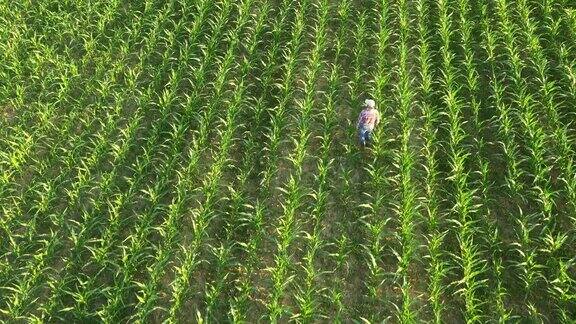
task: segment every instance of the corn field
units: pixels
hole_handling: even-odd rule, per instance
[[[141,0],[25,0],[0,2],[0,322],[123,323],[259,322],[458,323],[570,323],[576,321],[576,23],[576,3],[569,0],[273,0]],[[366,98],[374,98],[382,115],[372,147],[363,150],[358,144],[356,119]]]

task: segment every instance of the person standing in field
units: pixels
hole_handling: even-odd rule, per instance
[[[370,99],[366,99],[364,103],[364,109],[360,112],[357,124],[357,126],[359,133],[359,138],[360,144],[364,147],[370,144],[372,136],[373,131],[380,121],[380,112],[376,109],[376,105],[374,100]]]

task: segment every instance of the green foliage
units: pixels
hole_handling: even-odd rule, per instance
[[[576,102],[576,12],[571,1],[491,0],[485,3],[466,0],[276,1],[232,0],[42,1],[5,1],[0,4],[0,266],[0,322],[276,322],[400,322],[405,323],[576,322],[576,194],[574,106]],[[383,117],[370,148],[357,146],[356,119],[365,98],[374,98]]]

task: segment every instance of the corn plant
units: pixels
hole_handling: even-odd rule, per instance
[[[303,276],[296,276],[295,281],[296,290],[295,297],[299,310],[291,316],[305,322],[314,321],[324,317],[321,306],[321,300],[323,288],[317,287],[323,272],[317,267],[318,257],[325,245],[323,241],[321,226],[327,196],[326,189],[326,180],[330,165],[328,157],[329,134],[325,130],[324,137],[320,136],[322,150],[321,161],[317,161],[317,176],[314,181],[319,185],[316,189],[308,189],[312,198],[311,207],[306,213],[310,214],[312,222],[305,222],[301,225],[306,243],[303,260]],[[323,1],[318,4],[315,24],[311,36],[313,43],[305,73],[306,79],[303,87],[304,97],[301,106],[302,112],[298,122],[313,128],[315,113],[318,106],[323,106],[327,109],[334,109],[330,104],[316,99],[318,92],[322,91],[318,86],[318,81],[323,77],[325,69],[325,53],[328,45],[327,36],[329,5],[328,1]],[[314,144],[314,139],[310,131],[306,140]]]
[[[260,261],[258,257],[259,251],[263,246],[265,235],[265,216],[268,209],[260,199],[266,200],[269,196],[269,192],[274,170],[276,144],[272,143],[271,159],[261,164],[266,175],[260,183],[256,200],[245,204],[245,210],[235,217],[240,216],[241,227],[246,227],[251,236],[247,243],[240,243],[242,251],[247,254],[247,262],[240,266],[237,280],[239,288],[238,295],[233,299],[229,316],[235,321],[246,322],[249,310],[254,308],[253,300],[256,292],[254,271],[259,267]],[[284,1],[277,15],[277,21],[271,31],[273,42],[268,48],[264,58],[262,76],[261,80],[263,88],[260,96],[255,99],[253,110],[256,124],[252,126],[252,130],[246,144],[247,148],[256,148],[261,135],[253,132],[267,128],[266,138],[272,139],[271,137],[276,128],[265,127],[264,119],[267,114],[265,106],[266,102],[266,97],[272,89],[273,77],[275,66],[272,61],[279,56],[282,31],[288,23],[288,17],[289,1]],[[253,161],[253,169],[249,172],[258,173],[258,157],[251,154],[244,161],[244,171]],[[245,181],[241,173],[239,178]],[[275,120],[281,124],[281,119]]]
[[[115,152],[120,153],[125,152],[122,154],[125,154],[126,148],[121,149],[121,148],[116,147],[115,150]],[[137,127],[136,124],[132,124],[133,127]],[[139,118],[135,118],[135,120],[139,120]],[[129,82],[132,83],[132,81]],[[109,177],[108,179],[110,179]]]
[[[113,237],[114,230],[119,228],[120,224],[119,219],[115,217],[111,217],[107,230],[102,233],[103,242],[104,246],[98,247],[90,247],[89,249],[93,255],[96,261],[101,260],[103,256],[105,256],[110,246],[114,242]],[[121,205],[116,205],[111,212],[111,216],[117,215],[118,209],[129,200],[129,197],[133,196],[136,191],[134,186],[133,189],[129,189],[126,195],[122,196],[125,198],[119,200],[115,199],[111,200],[121,203]],[[149,103],[151,98],[149,93],[144,93],[141,97],[142,101],[141,102],[145,107]],[[104,206],[112,208],[112,203],[109,207],[107,204],[101,204],[91,212],[94,213],[99,214]],[[136,175],[134,183],[140,183],[141,179],[143,179],[143,173],[141,173]],[[86,293],[91,293],[90,285],[87,287],[83,287],[87,290],[77,294],[80,295]],[[157,135],[150,138],[154,140],[159,138]],[[159,119],[159,123],[167,120],[165,119]],[[143,171],[147,170],[143,167],[138,170]],[[159,129],[157,125],[155,129]],[[153,141],[149,144],[155,143]]]
[[[493,120],[483,123],[483,127],[490,129],[496,128],[495,132],[504,140],[500,143],[504,148],[505,161],[507,168],[507,179],[520,179],[517,154],[518,146],[514,139],[509,109],[503,102],[504,87],[497,76],[495,64],[496,57],[496,41],[488,17],[487,6],[483,5],[481,11],[482,45],[486,54],[486,61],[489,66],[493,96],[490,100],[489,108],[494,106],[494,110],[499,112],[501,123],[497,123]],[[505,300],[508,293],[502,277],[504,268],[503,259],[504,248],[501,243],[502,237],[501,230],[495,220],[490,219],[494,211],[489,207],[497,197],[490,197],[494,185],[489,182],[490,174],[490,166],[492,162],[487,159],[480,163],[480,173],[482,188],[481,198],[485,203],[485,210],[487,223],[485,227],[488,234],[490,234],[489,249],[492,254],[492,261],[491,266],[495,275],[491,281],[495,303],[496,303],[495,314],[500,322],[504,322],[512,318],[510,309]],[[508,189],[517,190],[516,181],[508,182]],[[488,150],[495,143],[491,143],[478,149]]]
[[[423,1],[419,1],[416,7],[418,14],[418,32],[419,44],[417,45],[418,53],[419,87],[420,100],[419,101],[422,118],[421,132],[424,142],[422,149],[425,185],[423,203],[423,212],[428,233],[425,238],[427,252],[425,256],[429,279],[427,284],[431,309],[431,316],[436,323],[442,322],[445,307],[440,298],[446,291],[443,281],[448,271],[447,262],[443,259],[445,254],[441,247],[446,233],[443,229],[443,213],[440,207],[441,198],[440,193],[441,183],[439,171],[438,150],[436,145],[438,133],[436,128],[439,121],[439,112],[432,102],[434,91],[434,76],[432,68],[432,57],[434,53],[431,43],[431,33],[426,22],[430,9],[429,5]]]
[[[361,161],[359,156],[352,167],[359,169],[361,180],[367,184],[356,188],[361,194],[358,215],[360,221],[363,226],[363,232],[366,237],[362,244],[364,268],[368,270],[365,286],[366,303],[362,306],[366,320],[377,320],[385,317],[383,310],[385,306],[381,303],[384,281],[389,278],[392,271],[384,268],[384,258],[387,253],[387,236],[392,235],[388,231],[387,225],[390,220],[387,216],[389,197],[386,189],[389,185],[387,175],[389,168],[384,160],[389,140],[384,141],[384,136],[393,136],[388,128],[385,133],[380,131],[388,127],[389,118],[383,113],[379,128],[373,135],[374,144],[370,153],[374,157],[368,157],[366,162]],[[375,39],[378,55],[376,63],[381,69],[372,79],[367,77],[364,73],[367,62],[363,57],[368,49],[366,45],[370,40],[369,35],[365,35],[371,22],[369,14],[374,12],[359,12],[360,16],[356,24],[356,41],[364,43],[357,46],[359,58],[354,63],[354,77],[350,80],[351,90],[351,106],[355,108],[352,119],[356,117],[363,95],[370,94],[380,107],[386,107],[388,102],[384,97],[388,76],[385,72],[384,67],[389,66],[388,58],[383,54],[389,50],[390,42],[390,31],[387,26],[389,19],[389,8],[387,2],[380,2],[377,10],[379,31]]]
[[[52,147],[47,159],[42,162],[37,170],[39,175],[46,175],[46,173],[51,172],[49,168],[55,168],[58,162],[57,158],[66,156],[67,155],[58,155],[58,147],[63,144],[57,142],[48,144]],[[69,131],[74,123],[79,123],[73,119],[78,118],[78,114],[72,114],[70,119],[63,123],[65,126],[62,133],[62,141],[68,138],[80,140],[82,137],[69,136]],[[117,75],[114,73],[109,73],[102,79],[102,83],[100,83],[101,89],[101,93],[104,98],[107,98],[110,93],[109,88],[112,83],[112,79]],[[67,81],[61,88],[62,92],[70,89],[70,81]],[[101,65],[97,75],[104,75],[105,71],[105,67]],[[79,154],[78,150],[72,150],[72,149],[66,152],[70,154],[74,153]],[[82,134],[86,134],[91,130],[87,129],[84,129]],[[89,118],[85,118],[80,121],[87,122]],[[118,114],[117,107],[111,106]],[[36,227],[30,227],[29,230],[34,231]],[[67,170],[73,171],[74,169],[68,167]],[[66,94],[62,93],[62,98],[65,98]],[[54,183],[57,181],[62,179],[53,179]],[[97,109],[93,109],[94,113],[96,113]],[[68,157],[72,158],[72,154],[67,156]],[[84,127],[79,127],[79,129],[86,128]],[[83,142],[75,142],[79,144]],[[42,177],[38,177],[38,179],[42,179]],[[22,193],[26,195],[26,192]],[[54,187],[54,185],[49,186]]]
[[[354,204],[346,204],[353,199],[350,186],[351,182],[348,177],[351,172],[343,172],[337,167],[341,163],[338,154],[337,135],[332,133],[339,127],[337,108],[346,100],[340,93],[341,89],[346,86],[344,78],[345,74],[343,70],[346,59],[346,44],[350,41],[347,33],[351,12],[351,2],[342,1],[336,9],[337,15],[335,21],[338,27],[336,40],[332,43],[334,54],[333,64],[329,65],[328,88],[325,93],[326,97],[326,108],[321,117],[325,120],[324,134],[322,136],[322,149],[331,150],[335,158],[328,160],[328,164],[333,171],[331,180],[327,180],[329,186],[324,191],[330,193],[329,197],[333,197],[335,201],[334,205],[325,207],[326,214],[342,205],[346,207]],[[329,246],[335,250],[328,255],[334,260],[334,267],[328,276],[333,277],[326,293],[326,297],[329,301],[328,314],[337,322],[343,321],[347,316],[348,308],[344,300],[346,280],[349,274],[347,267],[350,249],[349,243],[346,232],[345,219],[340,219],[335,226],[341,234],[330,239]],[[338,184],[343,186],[342,194],[331,189],[337,188]],[[326,161],[329,158],[322,154],[322,161]],[[326,175],[331,176],[331,171],[327,170]]]
[[[249,0],[29,1],[0,2],[0,238],[0,321],[7,322],[302,322],[573,322],[576,318],[576,258],[572,248],[576,231],[576,196],[574,110],[576,99],[576,11],[571,0],[494,0],[482,4],[467,0],[364,1],[284,0],[273,2]],[[374,98],[382,115],[370,148],[358,148],[355,119],[365,98]]]
[[[320,51],[316,50],[316,54],[311,55],[307,67],[308,74],[303,86],[304,97],[302,101],[295,100],[294,105],[297,111],[295,119],[295,133],[291,135],[290,139],[294,146],[286,159],[291,164],[292,168],[284,183],[277,188],[282,194],[283,199],[277,225],[277,237],[273,240],[276,247],[273,263],[268,270],[272,280],[271,292],[265,303],[268,312],[267,316],[273,323],[294,312],[282,302],[288,289],[294,278],[292,263],[293,256],[291,250],[292,243],[298,239],[298,233],[301,226],[297,217],[300,212],[300,208],[308,191],[302,184],[303,166],[308,155],[307,149],[311,134],[311,122],[314,93],[312,86],[315,82],[320,65]],[[302,2],[296,13],[291,41],[291,45],[297,48],[303,44],[306,24],[304,18],[310,7],[310,3]],[[294,95],[286,91],[281,102],[289,105],[285,98]],[[290,56],[286,62],[290,63],[296,63],[296,56]],[[289,64],[286,68],[286,76],[293,72]],[[291,52],[290,55],[297,54]]]
[[[554,159],[556,164],[560,164],[560,170],[564,173],[571,172],[573,160],[570,148],[570,139],[569,130],[561,120],[560,108],[562,104],[558,95],[560,89],[554,81],[550,80],[550,64],[544,54],[544,50],[541,45],[539,36],[536,31],[536,25],[530,14],[531,10],[525,1],[521,1],[519,5],[526,39],[530,54],[531,66],[535,67],[536,73],[535,83],[539,89],[538,98],[544,107],[553,135],[553,145],[557,146],[558,157]],[[548,261],[545,267],[556,273],[562,261],[558,252],[565,243],[568,236],[568,232],[559,232],[558,227],[558,219],[552,215],[559,213],[555,209],[557,193],[554,189],[550,179],[550,173],[546,173],[547,178],[540,181],[539,187],[539,202],[545,212],[543,234],[546,238],[543,243],[544,247],[541,249]],[[551,11],[545,3],[545,11]],[[551,30],[555,26],[549,26]]]
[[[176,189],[179,193],[176,200],[171,203],[166,225],[162,227],[168,229],[163,232],[166,239],[155,257],[155,262],[153,266],[151,285],[146,285],[142,284],[140,304],[144,307],[138,307],[140,310],[137,314],[140,320],[144,320],[154,309],[154,305],[157,301],[159,297],[159,293],[156,288],[160,279],[165,272],[165,265],[170,261],[170,252],[174,249],[179,235],[177,228],[178,220],[182,218],[184,205],[186,202],[186,192],[192,189],[192,184],[189,179],[198,166],[199,158],[199,152],[191,150],[189,154],[190,158],[190,162],[184,171],[180,173],[178,184]],[[263,27],[263,20],[265,11],[261,11],[256,19],[255,33],[250,36],[251,42],[249,46],[249,57],[252,58],[257,44],[256,42],[260,34]],[[242,65],[242,78],[245,78],[250,71],[250,61],[245,61],[246,65]],[[207,140],[205,136],[199,140],[195,146],[196,150],[202,148]],[[231,245],[219,249],[217,255],[221,256],[230,255],[219,253],[231,250]],[[211,315],[210,311],[214,306],[210,305],[217,301],[213,300],[207,303],[208,315]],[[245,100],[241,95],[244,91],[237,91],[239,95],[234,97],[235,100]],[[251,7],[248,1],[243,8],[238,9],[244,12]],[[233,102],[231,106],[236,107],[243,103]],[[217,280],[217,282],[222,288],[223,280]],[[212,293],[213,298],[217,299],[219,295]],[[243,79],[239,84],[244,86]],[[245,20],[248,16],[242,16]]]
[[[106,142],[100,140],[100,145],[96,144],[92,152],[93,156],[82,166],[78,170],[76,177],[76,182],[73,183],[71,190],[66,193],[70,203],[69,209],[73,210],[78,203],[78,195],[81,191],[86,189],[87,184],[90,177],[90,169],[100,162],[100,158],[104,157],[102,150],[105,146]],[[52,221],[55,226],[56,230],[50,234],[47,244],[49,246],[56,246],[63,243],[60,236],[67,237],[67,233],[68,228],[64,225],[66,212],[64,211],[58,216],[54,215]],[[47,252],[40,258],[33,261],[33,265],[28,266],[38,269],[33,276],[19,280],[18,287],[27,287],[29,281],[34,281],[41,278],[42,272],[41,268],[48,258],[55,257]],[[101,139],[107,137],[106,133],[116,128],[117,117],[121,109],[116,106],[107,121],[107,123],[103,128],[103,134],[96,133],[96,137]],[[41,217],[42,214],[49,211],[56,199],[48,201],[39,200],[42,205],[41,209],[37,209],[35,217]],[[46,183],[46,188],[56,191],[62,180],[59,176]],[[70,154],[64,162],[67,168],[72,169],[72,162],[79,157],[74,154]],[[76,153],[81,152],[81,147],[87,143],[79,139],[79,143],[71,151]],[[27,300],[18,296],[14,296],[14,300],[24,302]],[[24,294],[29,293],[25,290],[19,289],[19,293]],[[10,305],[11,308],[18,309],[18,305]]]
[[[522,76],[525,66],[520,59],[519,52],[514,37],[516,31],[511,25],[508,14],[509,10],[506,1],[499,1],[498,6],[498,11],[507,43],[506,50],[511,62],[510,67],[512,71],[512,89],[514,94],[513,101],[518,107],[518,126],[522,127],[528,140],[530,155],[525,159],[530,167],[529,175],[532,179],[532,192],[528,193],[528,197],[535,196],[541,208],[539,212],[527,214],[521,209],[518,224],[517,234],[519,242],[514,246],[522,260],[515,264],[520,272],[525,291],[524,299],[534,298],[531,293],[537,284],[544,279],[542,273],[542,266],[538,261],[538,252],[535,246],[532,233],[542,229],[536,220],[537,216],[546,219],[550,219],[553,205],[547,181],[549,170],[546,166],[546,135],[538,120],[538,116],[534,110],[534,98],[529,92],[528,86]],[[527,309],[528,314],[533,318],[541,317],[533,301],[529,301]]]
[[[206,315],[207,318],[218,318],[219,311],[224,303],[222,301],[227,294],[226,288],[231,276],[229,269],[234,264],[233,259],[234,243],[232,239],[234,236],[234,232],[236,221],[234,214],[230,215],[220,210],[216,210],[214,218],[221,217],[220,222],[224,224],[223,243],[217,247],[210,247],[212,253],[216,258],[217,270],[214,276],[209,276],[205,289]],[[257,47],[256,39],[252,33],[249,38],[253,42],[247,43],[249,50],[247,58],[240,67],[240,74],[235,81],[236,88],[228,110],[227,118],[225,123],[229,130],[223,139],[224,143],[230,142],[231,146],[240,141],[234,137],[235,133],[242,132],[243,124],[238,121],[245,116],[243,112],[249,109],[248,104],[254,99],[248,95],[249,85],[247,79],[254,66],[251,65],[259,54],[255,51]],[[240,195],[236,195],[236,191],[229,187],[228,193],[222,199],[231,203],[232,210],[240,212],[244,204]],[[261,32],[263,27],[263,20],[265,16],[267,8],[260,8],[265,10],[261,11],[256,18],[256,31]],[[242,170],[245,172],[250,172],[252,165],[246,165],[247,169]],[[244,11],[248,12],[249,7],[245,7]],[[248,180],[243,177],[243,181]],[[244,173],[246,177],[249,174]]]
[[[303,45],[303,41],[305,24],[302,14],[297,16],[291,26],[290,33],[289,47],[282,51],[282,55],[284,59],[283,70],[281,78],[273,84],[279,94],[275,98],[277,103],[270,113],[270,122],[266,137],[267,143],[265,149],[268,153],[266,163],[268,167],[263,172],[261,176],[262,180],[262,186],[269,189],[277,172],[277,164],[279,157],[279,147],[284,142],[282,135],[286,128],[286,109],[294,95],[294,83],[296,75],[296,68],[298,65],[299,55]],[[280,26],[272,30],[274,40],[281,38],[281,31]],[[282,16],[280,21],[284,21],[286,12],[282,12]],[[270,59],[272,54],[276,54],[276,50],[270,52]],[[267,64],[274,64],[269,59]]]
[[[43,138],[50,129],[65,124],[52,124],[57,116],[53,105],[46,105],[44,100],[39,100],[45,104],[36,104],[26,108],[27,113],[15,115],[18,121],[13,127],[3,127],[3,131],[9,131],[1,135],[2,142],[7,141],[8,146],[3,148],[3,159],[0,163],[4,176],[1,188],[5,188],[17,175],[21,171],[21,164],[27,161],[28,154],[35,151],[35,147],[41,144]],[[45,75],[46,79],[36,78],[32,80],[27,80],[26,84],[22,84],[27,73],[27,69],[34,71],[39,69],[39,66],[48,62],[58,63],[53,49],[41,44],[38,40],[34,40],[28,45],[22,43],[24,34],[31,32],[26,24],[18,25],[10,21],[6,26],[19,26],[19,31],[11,36],[11,46],[7,47],[5,52],[6,58],[28,48],[28,52],[33,49],[37,53],[28,57],[27,65],[12,66],[10,70],[17,74],[12,77],[11,82],[17,83],[10,105],[17,109],[23,109],[26,100],[25,95],[35,93],[34,89],[42,88],[46,89],[45,85],[56,80],[67,81],[70,77],[70,64],[58,64],[59,68],[55,69]],[[74,28],[87,28],[89,20],[86,16],[85,20],[76,21]],[[22,63],[26,60],[13,59],[6,62]],[[62,90],[73,90],[67,83]],[[33,10],[28,7],[29,3],[19,10]],[[47,90],[45,96],[54,95]],[[43,122],[33,123],[36,118]],[[10,138],[14,135],[22,135],[18,137]],[[59,97],[66,98],[66,94]],[[70,25],[72,22],[67,21]]]
[[[183,132],[186,128],[178,127],[174,127],[171,133],[173,138],[168,156],[172,156],[170,160],[166,161],[165,168],[158,171],[158,176],[154,186],[148,190],[150,197],[152,207],[145,213],[145,217],[141,225],[142,231],[138,230],[136,231],[139,235],[131,238],[128,255],[128,260],[123,262],[129,262],[125,268],[134,269],[138,265],[140,254],[139,250],[142,245],[140,241],[148,235],[147,229],[153,220],[157,213],[161,211],[163,207],[159,207],[160,198],[169,183],[168,177],[177,162],[174,152],[180,149],[180,144],[183,139]],[[114,316],[114,311],[117,310],[118,302],[122,301],[122,294],[126,293],[118,289],[115,296],[113,294],[109,300],[111,302],[103,309],[104,313],[102,316],[106,318]],[[225,76],[231,63],[231,59],[225,59],[219,67]],[[165,92],[166,96],[161,103],[161,105],[167,107],[171,105],[171,94]],[[117,287],[125,287],[126,280],[130,280],[131,272],[124,272],[123,281]],[[225,85],[224,78],[215,86],[216,91],[220,93]],[[207,110],[205,123],[209,121],[215,110],[214,108]],[[181,82],[177,79],[168,83],[175,87]],[[226,16],[226,10],[224,10],[222,15]],[[217,95],[213,98],[216,100],[220,97]]]
[[[398,220],[398,231],[395,235],[400,247],[393,250],[398,263],[396,283],[402,294],[400,303],[393,305],[396,309],[396,316],[400,322],[413,322],[418,317],[414,308],[412,280],[409,273],[417,253],[417,247],[415,229],[419,215],[419,208],[417,200],[418,193],[416,188],[415,173],[416,157],[414,144],[415,128],[415,110],[412,103],[415,96],[413,84],[415,80],[411,76],[411,67],[408,61],[411,51],[409,44],[411,40],[409,18],[410,12],[406,2],[402,1],[395,8],[398,15],[399,31],[399,43],[396,48],[398,52],[397,81],[394,98],[398,113],[394,115],[400,124],[400,131],[399,140],[400,149],[394,152],[394,164],[397,174],[394,180],[395,185],[398,189],[398,197],[393,203],[393,208]]]
[[[470,172],[467,168],[470,153],[466,145],[467,138],[462,115],[467,109],[461,97],[461,88],[457,85],[460,75],[454,67],[454,54],[450,49],[450,45],[454,36],[452,17],[449,13],[449,5],[443,1],[437,1],[440,13],[440,30],[442,42],[441,49],[444,93],[443,100],[447,108],[448,150],[451,171],[447,179],[453,184],[453,204],[452,211],[457,217],[449,221],[456,225],[456,237],[459,247],[459,254],[455,254],[454,258],[458,267],[462,271],[461,278],[451,283],[457,287],[456,293],[462,297],[465,307],[463,316],[467,322],[479,322],[482,317],[482,302],[478,291],[482,289],[487,279],[482,279],[486,266],[486,262],[482,257],[482,251],[475,234],[479,231],[475,217],[478,205],[474,204],[477,190],[470,183]],[[464,45],[465,61],[468,89],[473,92],[475,84],[475,73],[473,59],[467,45],[471,31],[471,27],[464,16],[461,16],[459,29]],[[472,98],[472,111],[477,110],[477,102]],[[465,12],[467,4],[460,2],[460,10]]]

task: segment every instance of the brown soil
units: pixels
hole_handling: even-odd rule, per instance
[[[7,120],[8,124],[11,123],[16,116],[16,111],[12,105],[7,104],[5,105],[1,105],[0,108],[0,115],[2,118],[2,122]]]

